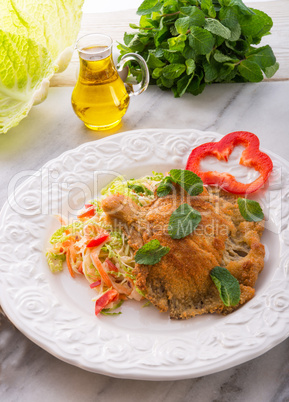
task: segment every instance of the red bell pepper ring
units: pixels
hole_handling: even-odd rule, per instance
[[[89,248],[95,247],[98,246],[103,243],[109,238],[109,234],[102,234],[104,235],[100,235],[97,237],[92,239],[88,242],[86,247]]]
[[[119,299],[119,293],[114,289],[108,289],[101,297],[96,300],[95,307],[95,315],[98,315],[103,308],[104,308],[110,303]]]
[[[220,186],[224,190],[236,194],[249,194],[254,192],[264,185],[268,178],[273,168],[273,163],[269,156],[259,150],[259,139],[255,134],[244,131],[237,131],[226,135],[218,142],[211,142],[203,144],[192,150],[187,162],[186,169],[192,171],[200,177],[205,184],[215,184]],[[227,161],[235,146],[242,144],[245,148],[238,163],[247,167],[253,168],[260,173],[259,177],[251,183],[244,184],[236,180],[234,176],[226,172],[208,171],[204,172],[200,170],[200,162],[207,156],[214,156],[219,160]]]
[[[93,217],[95,214],[95,209],[93,205],[91,205],[86,211],[81,214],[77,216],[78,219],[87,218]]]

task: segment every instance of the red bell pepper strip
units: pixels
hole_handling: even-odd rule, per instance
[[[95,307],[95,315],[98,315],[102,309],[106,307],[107,305],[113,301],[114,301],[118,300],[118,296],[119,296],[118,292],[114,289],[109,289],[99,298],[96,300]]]
[[[93,205],[91,205],[86,211],[81,214],[77,216],[78,219],[87,218],[93,217],[95,214],[95,209]]]
[[[101,284],[101,280],[99,280],[90,284],[90,288],[94,288],[100,286]]]
[[[118,269],[108,258],[104,261],[107,263],[109,270],[110,271],[118,272]]]
[[[78,268],[77,268],[79,273],[84,274],[83,269],[83,267],[82,262],[81,262]]]
[[[108,239],[109,235],[110,234],[102,234],[97,237],[92,239],[88,242],[86,247],[90,248],[98,246],[103,243]]]
[[[192,150],[187,162],[186,169],[192,171],[200,177],[205,184],[215,184],[220,186],[224,190],[236,194],[248,194],[257,191],[267,180],[273,168],[273,163],[269,156],[259,150],[259,139],[255,134],[244,131],[237,131],[226,135],[218,142],[211,142],[203,144]],[[247,167],[253,168],[260,173],[259,177],[251,183],[244,184],[236,180],[234,176],[225,172],[221,173],[216,171],[208,171],[204,172],[200,170],[200,166],[201,160],[208,156],[214,156],[219,160],[227,161],[235,146],[242,144],[245,148],[238,163]]]

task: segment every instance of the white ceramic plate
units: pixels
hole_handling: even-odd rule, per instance
[[[95,197],[101,188],[113,178],[111,171],[124,174],[129,178],[142,176],[154,170],[165,172],[172,168],[184,168],[190,150],[199,144],[220,138],[219,134],[192,130],[178,130],[156,129],[133,131],[112,136],[102,140],[85,144],[54,159],[17,188],[3,208],[0,220],[0,294],[1,304],[8,317],[27,337],[52,354],[65,361],[88,370],[117,377],[139,379],[162,380],[190,378],[212,373],[234,366],[260,355],[287,338],[289,331],[289,239],[287,227],[289,212],[289,167],[287,162],[269,152],[274,164],[274,170],[268,187],[259,193],[258,199],[262,204],[266,217],[266,228],[263,239],[266,249],[265,267],[257,281],[256,296],[244,306],[229,316],[207,315],[184,321],[170,320],[167,314],[158,312],[154,307],[142,308],[142,303],[130,301],[125,303],[122,308],[123,315],[112,317],[94,317],[94,303],[90,300],[94,294],[83,278],[71,279],[67,270],[55,275],[50,272],[45,259],[45,250],[50,236],[58,226],[53,214],[60,212],[66,215],[73,215],[77,209],[81,208],[86,200]],[[248,171],[235,163],[233,174],[245,178]]]

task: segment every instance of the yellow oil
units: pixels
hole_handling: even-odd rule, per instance
[[[119,76],[112,59],[111,55],[106,57],[97,59],[97,56],[93,55],[94,48],[88,48],[91,52],[91,56],[84,53],[80,53],[80,68],[78,80],[72,94],[72,106],[77,116],[90,128],[96,130],[103,130],[111,128],[115,126],[120,122],[128,107],[130,99],[123,82]]]

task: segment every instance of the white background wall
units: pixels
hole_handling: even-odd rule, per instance
[[[83,12],[85,13],[106,12],[117,11],[129,9],[136,8],[141,4],[143,0],[104,0],[106,1],[100,0],[85,0],[83,8]],[[275,0],[242,0],[246,3],[252,3],[266,1],[277,1]]]

